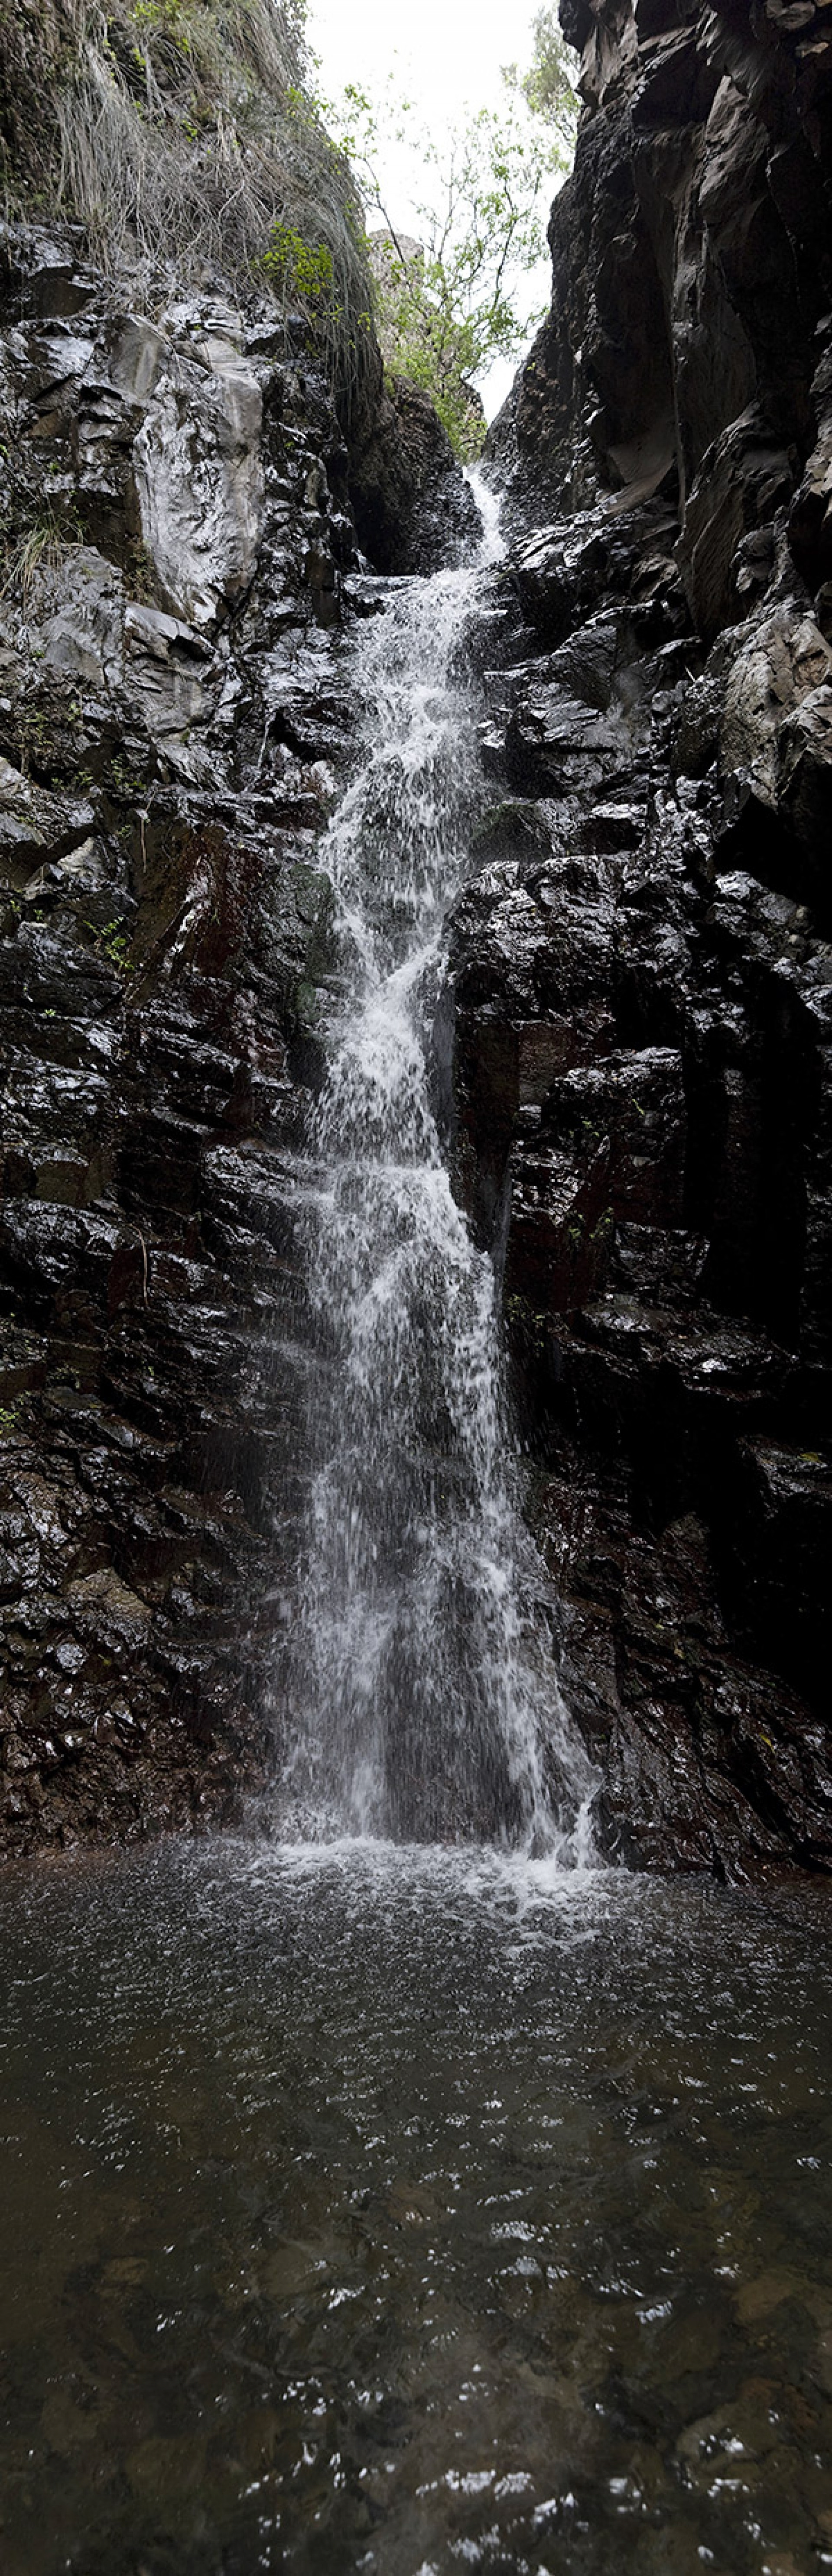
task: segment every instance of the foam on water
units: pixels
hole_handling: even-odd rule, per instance
[[[478,566],[388,585],[383,613],[366,619],[355,647],[354,689],[363,710],[363,757],[330,829],[326,860],[334,887],[346,994],[329,1031],[329,1070],[317,1110],[306,1221],[318,1350],[308,1425],[313,1483],[292,1676],[289,1746],[281,1829],[286,1837],[374,1836],[409,1842],[496,1841],[579,1865],[587,1860],[591,1770],[559,1699],[552,1659],[545,1580],[522,1520],[503,1397],[492,1261],[476,1246],[450,1186],[434,1107],[430,1031],[444,968],[444,919],[465,874],[471,823],[482,797],[471,682],[460,676],[465,636],[476,616],[482,570],[501,553],[497,503],[478,485],[485,532]]]

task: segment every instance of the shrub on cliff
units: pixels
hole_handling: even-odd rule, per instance
[[[282,310],[307,311],[332,376],[354,383],[367,366],[369,287],[359,208],[350,174],[305,90],[301,24],[295,0],[108,0],[0,0],[0,137],[7,199],[18,211],[61,212],[82,224],[92,256],[106,269],[134,272],[134,291],[149,299],[175,266],[267,280]],[[296,257],[279,256],[288,239],[299,246]]]

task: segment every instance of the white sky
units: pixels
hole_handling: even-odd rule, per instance
[[[531,53],[531,23],[536,0],[522,0],[508,13],[504,0],[417,0],[404,7],[399,0],[309,0],[307,22],[310,46],[320,59],[320,84],[324,95],[336,96],[349,81],[378,95],[391,72],[397,89],[414,102],[426,124],[446,125],[466,105],[474,108],[498,103],[501,65],[511,59],[526,67]],[[403,155],[398,173],[394,149],[384,171],[395,213],[405,229],[415,229],[410,210],[406,163]],[[517,363],[498,360],[481,386],[487,414],[492,419],[508,392]],[[548,262],[524,284],[524,309],[539,308],[549,300],[550,272]]]

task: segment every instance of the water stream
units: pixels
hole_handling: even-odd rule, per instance
[[[499,1838],[572,1861],[585,1849],[591,1769],[559,1699],[546,1623],[542,1573],[523,1525],[502,1390],[492,1262],[475,1247],[446,1171],[432,1094],[431,1018],[443,972],[444,921],[464,874],[471,827],[484,792],[476,751],[477,696],[460,651],[476,614],[482,571],[501,551],[496,502],[479,484],[485,536],[479,565],[384,586],[354,648],[353,688],[362,710],[362,756],[324,850],[336,901],[344,990],[329,1031],[329,1066],[313,1134],[314,1184],[308,1193],[307,1258],[319,1338],[307,1440],[315,1471],[292,1685],[294,1715],[281,1830],[290,1837],[353,1833],[428,1841]]]

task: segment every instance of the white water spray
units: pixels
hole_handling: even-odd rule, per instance
[[[349,997],[331,1030],[329,1071],[316,1114],[308,1253],[319,1340],[309,1427],[314,1476],[293,1672],[281,1831],[315,1838],[354,1833],[428,1842],[497,1841],[570,1860],[586,1857],[590,1767],[559,1700],[543,1603],[544,1579],[522,1520],[502,1395],[492,1262],[474,1246],[449,1184],[430,1096],[430,1000],[442,962],[443,919],[465,873],[467,839],[480,788],[471,698],[454,674],[466,628],[475,616],[480,569],[501,553],[496,502],[477,485],[485,532],[479,567],[389,585],[384,612],[367,620],[354,649],[366,755],[331,827],[325,856],[335,891]]]

